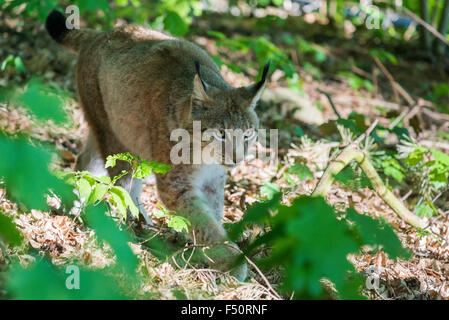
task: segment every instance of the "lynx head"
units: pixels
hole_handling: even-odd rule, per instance
[[[213,162],[223,165],[226,169],[232,168],[243,162],[247,155],[249,150],[255,143],[257,139],[259,120],[255,111],[255,108],[265,87],[267,74],[269,69],[270,62],[264,67],[261,80],[255,84],[245,87],[220,89],[216,88],[204,81],[201,76],[199,63],[196,61],[196,74],[193,81],[193,90],[191,100],[191,117],[193,121],[201,121],[201,129],[203,134],[202,149],[209,147],[210,150],[203,151],[203,158],[206,151],[209,152],[209,157],[213,159]]]

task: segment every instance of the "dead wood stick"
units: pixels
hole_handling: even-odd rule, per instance
[[[428,223],[408,210],[401,201],[396,198],[392,192],[388,189],[379,176],[371,162],[371,161],[364,151],[360,150],[359,145],[362,140],[367,137],[377,124],[377,119],[366,132],[342,150],[338,156],[329,164],[315,189],[312,194],[313,197],[321,196],[325,197],[334,180],[334,177],[342,170],[354,159],[359,165],[368,178],[374,188],[375,192],[384,200],[397,215],[412,226],[424,229],[428,226]]]
[[[404,7],[402,7],[402,8],[406,14],[416,22],[425,28],[429,31],[437,38],[441,41],[448,46],[449,46],[449,42],[438,30],[428,23],[423,20],[415,14],[408,9]]]
[[[338,111],[337,110],[332,98],[331,94],[321,89],[317,89],[317,91],[325,95],[329,102],[335,114],[337,115],[338,119],[341,119],[341,117]]]
[[[388,79],[395,93],[395,95],[400,94],[407,102],[411,106],[416,104],[415,100],[407,93],[405,89],[394,80],[394,78],[388,70],[384,65],[377,57],[373,56],[373,58],[375,62]]]

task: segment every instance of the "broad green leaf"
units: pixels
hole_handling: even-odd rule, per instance
[[[90,183],[84,178],[81,178],[77,183],[77,188],[79,192],[80,198],[81,199],[88,200],[92,191],[92,187]]]
[[[267,196],[265,197],[269,200],[273,199],[276,194],[279,193],[280,193],[280,187],[274,183],[266,182],[260,189],[260,194],[263,196]]]
[[[117,209],[119,214],[122,215],[125,219],[127,216],[126,204],[125,202],[122,193],[116,190],[113,186],[110,190],[111,200],[114,205]]]
[[[426,204],[423,204],[415,206],[415,212],[418,216],[425,217],[432,217],[435,213],[434,214],[434,209],[429,204],[425,203]]]
[[[64,98],[61,94],[50,88],[44,85],[37,80],[31,80],[27,85],[24,93],[19,95],[16,94],[13,98],[13,100],[27,108],[38,118],[44,120],[52,119],[56,123],[61,123],[66,121],[66,114],[63,108],[64,102]]]
[[[49,172],[48,168],[51,158],[50,148],[37,148],[29,144],[26,139],[16,138],[11,138],[0,134],[0,177],[2,177],[7,189],[8,194],[12,199],[21,203],[30,208],[46,210],[47,206],[45,195],[51,189],[58,195],[62,196],[64,202],[69,205],[74,198],[72,190],[68,185]]]
[[[85,270],[79,267],[79,289],[69,289],[66,284],[71,284],[70,276],[76,272],[64,267],[56,267],[45,260],[40,260],[28,268],[24,268],[19,264],[14,264],[11,269],[7,271],[6,286],[13,299],[24,300],[89,300],[96,299],[115,300],[128,299],[124,293],[119,291],[118,281],[106,275],[107,274],[104,270],[98,271]],[[78,268],[78,266],[73,267]]]
[[[188,232],[188,227],[190,226],[190,222],[185,218],[181,216],[179,216],[173,215],[173,217],[172,215],[167,223],[167,226],[174,229],[174,230],[178,232],[182,232],[183,230],[186,232]]]
[[[0,240],[2,240],[12,246],[19,246],[22,242],[23,238],[21,234],[18,230],[14,222],[13,223],[13,219],[1,213],[0,214]]]
[[[346,212],[349,220],[355,223],[353,227],[356,231],[361,241],[361,245],[369,245],[373,246],[376,245],[381,246],[384,251],[388,254],[391,259],[402,258],[409,258],[410,254],[407,250],[403,248],[400,241],[390,225],[381,220],[374,219],[366,215],[359,214],[355,209],[349,208]]]
[[[104,200],[103,199],[107,192],[109,188],[109,186],[104,184],[97,184],[90,195],[88,202],[90,204],[96,203],[98,201]]]
[[[139,213],[138,209],[133,202],[131,197],[127,191],[123,188],[119,186],[115,186],[110,189],[110,193],[113,197],[114,201],[114,204],[116,204],[119,211],[125,218],[126,216],[126,208],[129,208],[131,215],[135,217],[138,217]]]
[[[410,166],[414,166],[416,165],[424,159],[424,155],[428,152],[428,149],[420,146],[419,146],[416,148],[410,153],[409,154],[405,160],[405,163]]]
[[[188,29],[188,25],[181,17],[177,12],[172,11],[168,11],[165,17],[164,22],[164,28],[172,34],[172,35],[177,36],[183,36],[187,33]]]
[[[133,275],[135,272],[139,261],[132,251],[128,244],[132,240],[128,232],[124,230],[119,230],[117,224],[110,216],[106,216],[105,213],[108,209],[106,204],[103,202],[96,206],[91,206],[86,209],[85,218],[89,227],[93,228],[99,240],[107,242],[110,245],[117,257],[118,268],[124,267],[128,274]]]
[[[313,180],[314,176],[313,174],[307,166],[307,165],[300,163],[295,163],[292,167],[288,168],[288,171],[289,173],[297,175],[297,176],[300,181],[309,180]]]
[[[437,150],[433,149],[431,149],[431,152],[433,156],[435,159],[435,161],[439,162],[445,166],[448,166],[449,168],[449,155],[446,154]]]

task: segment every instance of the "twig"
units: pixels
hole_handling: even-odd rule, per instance
[[[253,261],[246,256],[240,249],[229,243],[225,243],[225,244],[234,249],[240,253],[243,254],[248,263],[255,269],[265,283],[268,288],[275,296],[277,298],[280,300],[284,300],[282,298],[271,285],[268,280],[265,276]]]
[[[337,110],[335,105],[332,99],[332,98],[331,94],[323,90],[318,88],[317,91],[325,95],[329,102],[335,114],[337,115],[338,119],[341,119],[341,117],[338,111]]]
[[[449,41],[436,29],[431,25],[426,22],[419,17],[408,9],[404,7],[402,7],[402,8],[406,14],[416,22],[421,25],[429,31],[437,38],[443,42],[447,46],[449,46]]]
[[[411,106],[416,104],[415,100],[407,93],[405,89],[394,80],[394,78],[388,70],[383,64],[377,57],[373,56],[373,58],[375,62],[388,79],[395,93],[395,95],[400,94],[407,102]]]

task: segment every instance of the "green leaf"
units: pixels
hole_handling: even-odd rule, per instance
[[[100,11],[106,11],[110,9],[110,6],[107,0],[99,0],[95,1],[87,0],[77,0],[77,5],[79,6],[80,12],[90,12],[99,10]]]
[[[177,36],[183,36],[187,33],[188,29],[188,24],[183,20],[179,14],[173,11],[168,11],[165,17],[164,22],[164,28],[172,34],[172,35]]]
[[[361,188],[365,188],[366,187],[371,188],[371,183],[363,172],[359,173],[355,171],[349,166],[347,166],[336,175],[334,176],[335,180],[343,184],[347,187],[353,190],[357,190]]]
[[[354,268],[346,258],[349,253],[357,252],[359,248],[358,243],[350,235],[344,222],[337,219],[333,210],[322,198],[313,198],[304,196],[294,200],[290,207],[280,206],[276,215],[273,219],[271,243],[273,247],[273,252],[266,263],[271,266],[278,265],[286,269],[285,287],[289,290],[295,291],[295,297],[314,298],[322,297],[324,293],[320,281],[323,277],[332,280],[342,299],[361,298],[357,292],[347,290],[348,272],[354,272]],[[351,282],[360,280],[352,278]]]
[[[113,204],[117,209],[119,214],[125,218],[126,220],[127,214],[126,205],[125,201],[121,192],[116,189],[116,187],[112,187],[110,190],[111,199],[110,199]]]
[[[384,170],[384,174],[392,177],[397,181],[401,183],[405,175],[404,174],[404,169],[400,164],[394,157],[390,156],[385,156],[381,164],[381,165]]]
[[[45,210],[47,206],[45,195],[50,189],[62,197],[63,201],[69,206],[74,197],[71,187],[49,172],[48,168],[51,158],[50,148],[37,148],[29,144],[27,140],[23,139],[13,139],[0,134],[0,175],[5,183],[8,194],[12,199],[21,203],[30,208]]]
[[[70,289],[65,286],[71,273],[69,269],[55,267],[49,262],[42,260],[35,263],[28,268],[24,268],[18,263],[14,264],[11,269],[7,271],[7,288],[13,299],[24,300],[91,300],[96,299],[116,300],[127,299],[128,297],[118,289],[117,281],[106,275],[105,270],[97,271],[85,270],[79,267],[79,289]]]
[[[12,94],[11,99],[14,103],[27,108],[40,120],[52,120],[56,123],[61,123],[66,122],[67,116],[63,108],[64,102],[64,96],[62,93],[48,87],[37,80],[34,79],[29,81],[23,93],[16,92]]]
[[[150,164],[151,167],[154,172],[157,173],[164,174],[171,170],[172,167],[173,166],[162,163],[154,161],[151,161]]]
[[[125,218],[126,216],[126,208],[129,208],[131,215],[135,217],[138,217],[139,213],[139,211],[132,200],[132,199],[128,192],[123,188],[119,186],[113,186],[115,187],[111,187],[110,192],[114,199],[114,204],[116,204],[119,211]]]
[[[22,59],[18,56],[14,58],[14,65],[16,70],[20,72],[26,72],[26,68],[24,64],[23,63]]]
[[[269,200],[273,199],[276,194],[280,193],[280,187],[274,183],[266,182],[260,189],[260,194],[264,196]]]
[[[178,232],[182,232],[183,230],[186,232],[188,232],[188,228],[190,225],[190,221],[185,218],[181,216],[172,215],[167,223],[167,226],[174,229],[174,230]]]
[[[106,204],[103,202],[96,206],[91,206],[86,209],[85,218],[89,227],[93,228],[99,240],[107,242],[110,245],[117,257],[118,267],[124,267],[128,274],[133,275],[135,272],[139,261],[132,251],[128,244],[132,239],[128,232],[119,229],[116,222],[109,216],[104,215],[108,208]]]
[[[84,178],[80,178],[82,179],[79,179],[76,186],[79,193],[80,199],[88,200],[92,191],[92,187],[90,183]]]
[[[290,172],[289,173],[297,175],[300,181],[309,180],[313,180],[314,176],[313,174],[307,166],[307,165],[300,163],[296,163],[286,171]]]
[[[423,161],[424,157],[424,156],[428,151],[428,149],[420,146],[418,146],[410,153],[409,154],[405,160],[405,164],[406,164],[410,166],[414,166]]]
[[[432,217],[435,213],[433,207],[426,203],[424,204],[423,204],[415,206],[415,212],[418,216],[423,217]]]
[[[431,153],[436,161],[441,163],[442,165],[447,166],[449,167],[449,155],[446,154],[437,150],[434,149],[430,149]]]
[[[109,188],[109,186],[104,184],[97,184],[90,195],[88,202],[89,204],[93,204],[104,199],[104,197],[106,194]]]
[[[124,7],[128,5],[128,0],[115,0],[115,4],[116,2],[117,6],[121,7]]]
[[[353,227],[356,231],[361,242],[361,245],[381,246],[391,259],[400,258],[410,258],[410,254],[407,250],[403,248],[400,241],[390,225],[381,220],[374,219],[366,215],[359,214],[355,209],[351,208],[346,210],[347,218],[348,219],[356,224]]]
[[[19,246],[22,242],[23,238],[21,234],[17,229],[15,224],[13,221],[13,219],[1,213],[0,214],[0,239],[1,239],[7,243],[12,246]]]

